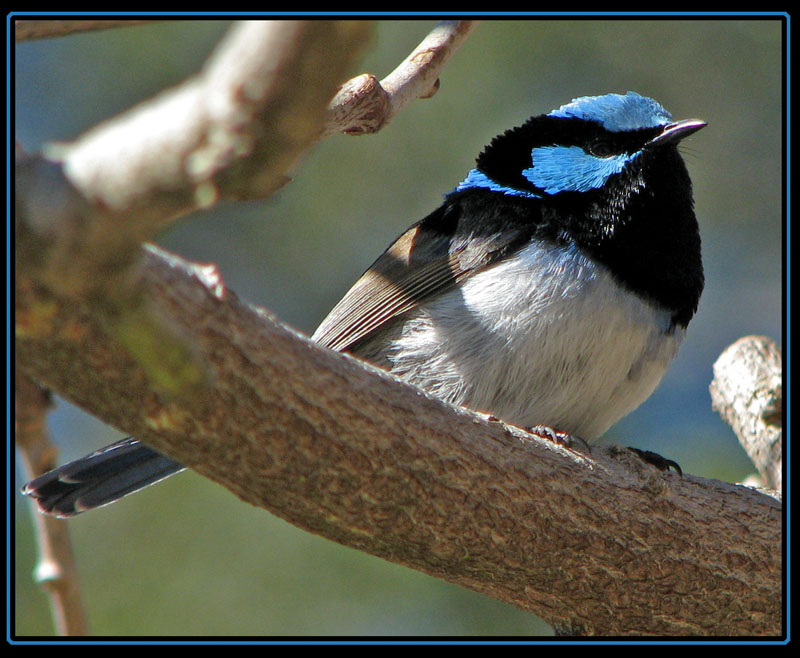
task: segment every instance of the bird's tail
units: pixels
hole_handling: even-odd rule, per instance
[[[22,493],[35,499],[41,510],[45,513],[64,518],[113,502],[124,496],[148,486],[184,469],[181,464],[149,448],[133,438],[126,438],[79,459],[59,467],[34,479],[22,487]]]

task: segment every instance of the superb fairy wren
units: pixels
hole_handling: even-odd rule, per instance
[[[630,92],[580,98],[498,136],[480,153],[476,165],[435,211],[408,229],[367,270],[321,324],[312,338],[321,345],[358,355],[449,402],[485,412],[520,426],[545,425],[590,441],[650,397],[678,349],[697,307],[704,283],[698,225],[694,214],[691,181],[677,146],[681,140],[707,125],[701,120],[677,121],[656,101]],[[66,517],[110,502],[181,470],[182,465],[129,438],[46,474],[25,485],[23,492],[34,497],[43,511]]]

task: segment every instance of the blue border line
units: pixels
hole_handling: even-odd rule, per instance
[[[228,17],[245,16],[297,16],[434,17],[616,17],[621,16],[644,17],[763,17],[784,18],[786,22],[786,47],[784,59],[786,92],[786,161],[785,166],[786,242],[787,248],[785,281],[786,334],[784,338],[785,387],[784,392],[785,416],[784,439],[786,458],[786,476],[784,484],[784,506],[786,517],[786,556],[790,556],[791,542],[790,510],[791,500],[790,458],[791,398],[790,379],[791,347],[791,261],[788,254],[791,241],[791,143],[790,30],[791,18],[788,12],[753,11],[651,12],[473,12],[466,13],[448,12],[137,12],[125,13],[108,11],[38,12],[20,11],[7,14],[6,24],[7,44],[7,81],[6,85],[7,111],[7,209],[6,242],[7,392],[6,397],[7,419],[7,449],[6,482],[11,484],[11,366],[10,266],[11,184],[11,147],[12,143],[11,112],[11,53],[14,17],[49,16],[110,16],[131,17],[150,16],[179,17],[202,16]],[[48,639],[20,640],[11,638],[11,572],[11,495],[6,502],[6,568],[7,586],[6,639],[9,644],[24,645],[251,645],[485,645],[572,645],[580,644],[685,645],[707,644],[712,645],[764,645],[787,644],[790,640],[791,600],[789,584],[791,580],[791,561],[786,559],[786,614],[787,634],[785,640],[671,640],[545,640],[364,640],[111,640],[52,640]]]

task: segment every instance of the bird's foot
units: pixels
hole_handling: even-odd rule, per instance
[[[634,448],[627,448],[636,454],[644,461],[655,466],[663,471],[668,471],[670,467],[674,468],[678,475],[682,477],[682,470],[676,462],[665,458],[657,453],[651,451]]]
[[[577,447],[581,450],[587,453],[592,453],[589,445],[583,438],[543,425],[538,425],[525,428],[528,432],[542,438],[549,440],[557,445],[561,445],[569,449],[574,449]]]

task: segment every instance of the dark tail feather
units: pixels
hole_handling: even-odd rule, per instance
[[[124,496],[148,486],[184,469],[182,465],[147,447],[134,438],[127,438],[44,474],[23,486],[22,493],[34,498],[43,512],[59,517],[70,517],[80,513],[115,501]]]

